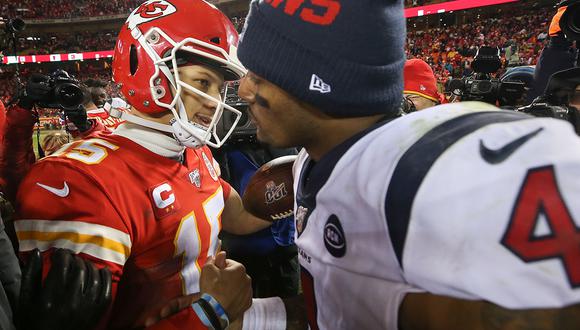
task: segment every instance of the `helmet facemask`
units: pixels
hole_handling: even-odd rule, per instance
[[[218,99],[181,80],[178,68],[180,56],[184,54],[202,59],[199,65],[211,66],[205,63],[215,63],[215,67],[229,68],[233,66],[236,72],[245,72],[243,66],[237,64],[238,60],[219,47],[194,38],[186,38],[177,43],[173,40],[159,28],[153,27],[145,34],[135,38],[141,45],[153,63],[155,70],[149,79],[149,84],[151,96],[156,105],[164,108],[171,112],[174,118],[170,121],[170,125],[147,125],[141,120],[135,121],[128,117],[126,119],[148,127],[172,133],[175,139],[183,146],[196,148],[206,145],[216,148],[221,147],[232,133],[241,116],[241,112],[225,103],[227,88],[227,83]],[[211,101],[215,106],[211,122],[207,127],[190,120],[182,99],[183,92],[189,92]],[[233,113],[235,118],[234,123],[226,133],[219,136],[217,128],[218,123],[224,111],[229,111]],[[173,46],[161,57],[154,49],[154,45],[162,41]],[[171,102],[167,103],[167,93],[171,93]],[[211,53],[217,53],[222,56],[217,56]],[[167,92],[167,87],[172,90]]]

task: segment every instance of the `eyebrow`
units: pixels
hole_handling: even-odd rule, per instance
[[[260,82],[260,78],[254,74],[249,72],[249,73],[245,76],[253,82],[255,83],[259,83]]]
[[[259,105],[263,107],[268,108],[270,107],[269,102],[258,93],[254,94],[255,102]]]

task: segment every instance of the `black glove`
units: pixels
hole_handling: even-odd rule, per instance
[[[48,76],[40,74],[32,74],[28,80],[24,92],[20,96],[18,101],[18,105],[23,108],[29,110],[33,107],[35,103],[40,102],[45,102],[49,101],[51,95],[52,89],[49,83],[50,78]]]
[[[50,270],[43,284],[42,279],[42,257],[38,249],[34,249],[27,264],[22,270],[21,292],[18,312],[16,318],[17,329],[32,330],[40,329],[53,330],[91,329],[96,326],[111,300],[111,273],[107,268],[97,269],[90,261],[83,259],[66,249],[58,249],[53,252]]]
[[[83,105],[79,105],[76,109],[64,109],[64,113],[67,119],[75,125],[80,132],[85,132],[93,126],[87,118],[87,114],[86,110]]]

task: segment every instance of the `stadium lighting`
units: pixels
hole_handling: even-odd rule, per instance
[[[113,49],[108,51],[91,52],[77,53],[53,54],[43,55],[33,55],[11,56],[4,56],[2,60],[2,64],[14,64],[18,63],[22,64],[29,63],[55,62],[68,61],[80,61],[104,58],[102,57],[109,58],[113,56]]]
[[[468,9],[488,6],[507,3],[517,2],[520,0],[481,0],[477,1],[469,0],[457,0],[455,1],[451,1],[430,5],[418,7],[414,7],[405,9],[405,17],[410,18],[420,16],[425,16],[429,15]]]

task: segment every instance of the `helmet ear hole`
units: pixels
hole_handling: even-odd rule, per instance
[[[211,38],[210,41],[211,42],[217,45],[221,44],[220,43],[220,38],[218,37],[213,37],[215,38]]]
[[[130,62],[130,73],[133,77],[134,76],[137,70],[138,66],[138,58],[137,51],[135,45],[132,44],[130,48],[129,60]]]

